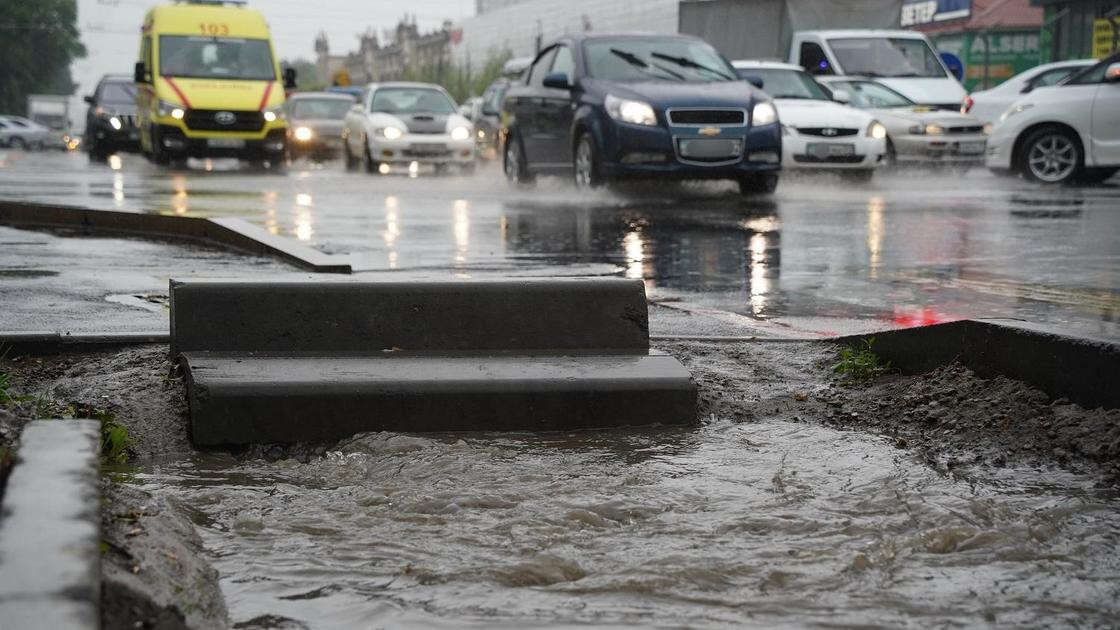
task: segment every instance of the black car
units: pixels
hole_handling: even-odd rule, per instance
[[[504,98],[511,85],[511,80],[504,78],[500,78],[487,87],[482,96],[482,100],[477,114],[471,118],[474,125],[479,155],[485,159],[495,159],[498,155],[498,139],[501,126],[500,110]]]
[[[776,185],[781,162],[781,133],[776,111],[765,94],[740,78],[724,57],[702,40],[685,36],[639,35],[588,35],[563,38],[539,52],[522,83],[511,87],[503,102],[502,154],[506,178],[518,183],[532,180],[536,174],[571,174],[580,187],[594,187],[622,178],[691,179],[734,179],[744,194],[772,192]]]
[[[136,124],[136,89],[131,75],[106,75],[99,82],[93,94],[85,97],[84,101],[90,105],[87,111],[84,143],[91,159],[104,160],[111,154],[120,151],[138,152],[140,148],[139,141],[139,130]]]

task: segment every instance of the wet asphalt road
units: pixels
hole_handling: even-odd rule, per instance
[[[195,216],[238,216],[329,253],[350,255],[361,277],[408,274],[438,277],[614,275],[645,278],[650,296],[672,312],[699,314],[700,328],[685,326],[690,334],[719,334],[747,330],[784,335],[814,336],[976,317],[1014,318],[1045,323],[1079,334],[1120,340],[1120,179],[1094,188],[1052,189],[975,170],[964,175],[918,171],[879,173],[870,184],[853,184],[828,176],[785,175],[775,196],[742,201],[729,185],[637,186],[609,193],[580,194],[565,181],[542,179],[534,188],[510,190],[493,164],[471,177],[348,174],[339,162],[294,164],[284,176],[255,172],[231,162],[193,162],[187,171],[160,170],[134,154],[112,159],[109,164],[90,164],[84,154],[8,152],[0,152],[0,198]],[[79,316],[30,317],[49,304],[37,302],[46,291],[51,309],[73,315],[102,297],[160,291],[169,275],[291,276],[296,270],[268,261],[110,239],[92,239],[59,245],[63,239],[4,228],[0,254],[0,316],[7,330],[84,329]],[[151,329],[155,311],[113,301],[98,304],[97,318],[110,317],[112,329]],[[53,243],[50,256],[29,255],[43,250],[47,239]],[[81,278],[65,278],[85,264]]]

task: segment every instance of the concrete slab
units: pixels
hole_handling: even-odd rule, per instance
[[[499,281],[286,282],[170,281],[172,353],[206,351],[241,352],[363,352],[376,354],[393,349],[446,352],[483,350],[536,351],[588,350],[645,352],[648,348],[648,318],[643,282],[618,278],[591,278],[583,279],[532,279]]]
[[[92,420],[39,420],[28,425],[22,435],[18,461],[9,478],[4,495],[3,518],[0,522],[0,628],[93,629],[99,627],[99,497],[97,488],[99,424]]]
[[[631,425],[694,423],[696,390],[685,367],[668,355],[483,356],[248,356],[244,354],[186,353],[192,438],[197,445],[209,445],[330,440],[370,431],[562,430]]]
[[[239,218],[228,217],[210,219],[206,218],[106,210],[6,200],[0,200],[0,223],[20,227],[40,227],[74,229],[86,234],[120,234],[160,239],[185,240],[229,247],[241,252],[275,257],[310,271],[325,273],[351,273],[349,257],[328,255],[294,241],[276,236]]]

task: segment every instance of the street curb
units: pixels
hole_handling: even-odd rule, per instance
[[[1054,398],[1064,398],[1088,408],[1103,407],[1109,409],[1120,407],[1120,389],[1117,385],[1117,376],[1120,372],[1120,344],[1100,339],[1075,337],[1049,326],[1011,320],[963,320],[950,323],[834,338],[829,342],[848,345],[874,337],[872,351],[905,373],[923,373],[957,360],[983,378],[1001,375],[1030,384]]]
[[[98,459],[99,423],[94,420],[39,420],[28,424],[22,434],[19,458],[7,482],[0,525],[0,624],[5,628],[48,628],[93,630],[100,626],[99,604],[100,592],[100,495],[98,487]]]
[[[107,349],[137,345],[170,344],[170,334],[163,332],[134,332],[77,334],[41,331],[19,332],[0,331],[0,358],[6,354],[18,356],[32,355],[36,356]]]
[[[273,257],[313,272],[350,274],[352,270],[348,257],[328,255],[285,238],[274,235],[241,219],[232,217],[204,218],[93,209],[77,207],[4,200],[0,200],[0,224],[16,227],[65,228],[80,230],[84,234],[139,236],[158,239],[183,240],[215,245],[253,255]]]

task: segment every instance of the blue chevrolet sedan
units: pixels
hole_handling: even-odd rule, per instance
[[[512,183],[527,183],[539,174],[569,175],[579,187],[594,188],[618,179],[729,179],[737,181],[743,194],[772,193],[777,183],[781,157],[781,132],[776,110],[765,94],[737,76],[731,64],[710,45],[694,37],[653,35],[591,35],[565,37],[540,51],[520,83],[510,88],[503,102],[501,138],[504,172]]]

